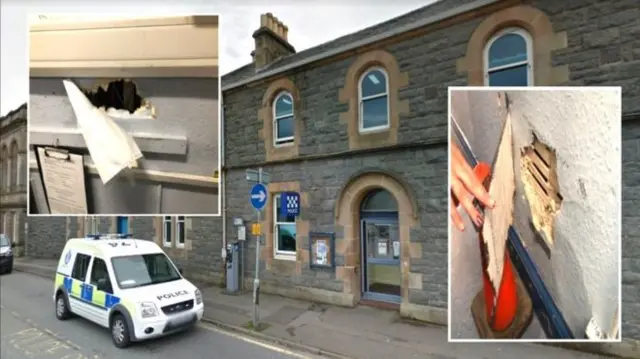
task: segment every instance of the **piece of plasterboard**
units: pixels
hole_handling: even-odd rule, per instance
[[[500,142],[493,170],[489,192],[496,204],[494,208],[485,210],[485,219],[482,232],[488,251],[487,271],[497,294],[500,287],[504,263],[504,256],[509,226],[512,222],[515,188],[515,178],[513,166],[512,131],[510,116],[507,116]]]

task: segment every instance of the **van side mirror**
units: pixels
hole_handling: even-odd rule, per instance
[[[181,276],[182,274],[183,276],[183,272],[182,268],[178,268],[178,270]]]
[[[11,248],[12,248],[16,247],[16,243],[14,242],[11,243]]]

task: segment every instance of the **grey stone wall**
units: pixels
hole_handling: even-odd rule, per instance
[[[187,231],[187,239],[191,240],[191,249],[187,250],[185,258],[176,258],[177,264],[183,268],[185,276],[191,279],[203,282],[220,284],[224,274],[224,264],[221,256],[222,246],[222,217],[191,217],[191,229]]]
[[[640,235],[638,231],[640,224],[640,119],[632,122],[628,121],[623,122],[622,133],[622,200],[622,298],[622,334],[624,338],[640,339]]]
[[[623,112],[640,112],[640,49],[640,7],[637,0],[613,0],[593,2],[580,0],[555,1],[551,0],[536,0],[531,4],[545,13],[552,23],[555,32],[567,31],[568,47],[555,51],[552,60],[554,66],[569,65],[570,79],[568,86],[622,86],[623,94]]]
[[[154,221],[154,217],[134,217],[130,219],[130,225],[132,234],[138,238],[149,240],[154,240],[155,232]]]
[[[340,229],[335,227],[335,207],[342,188],[350,178],[365,169],[388,171],[395,174],[405,182],[416,196],[420,214],[420,227],[411,231],[411,242],[421,242],[423,249],[423,258],[411,260],[411,271],[423,274],[423,291],[411,290],[409,299],[413,303],[445,308],[447,303],[447,242],[446,181],[447,159],[446,146],[436,146],[381,153],[306,162],[302,163],[268,166],[263,169],[270,173],[272,182],[300,181],[301,192],[308,193],[310,208],[301,211],[301,219],[310,221],[310,231],[335,232],[340,237]],[[317,270],[304,267],[300,276],[265,271],[263,263],[261,278],[286,288],[302,286],[335,291],[342,291],[342,282],[335,279],[335,271]],[[228,200],[226,215],[227,223],[231,223],[233,217],[242,217],[246,222],[255,220],[255,212],[249,204],[248,195],[251,184],[246,181],[244,170],[237,170],[228,172],[226,181]],[[255,240],[248,240],[245,255],[245,276],[251,277],[255,269]],[[309,248],[308,238],[297,236],[297,244],[305,249]],[[235,231],[231,229],[227,231],[227,241],[235,241]],[[336,264],[341,265],[345,262],[342,256],[336,255]]]
[[[67,223],[67,217],[28,217],[27,223],[26,257],[58,259],[66,243]]]

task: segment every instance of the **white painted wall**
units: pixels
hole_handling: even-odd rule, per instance
[[[575,89],[570,91],[513,91],[508,93],[514,134],[514,168],[519,169],[520,149],[530,143],[533,130],[541,141],[556,149],[560,190],[564,198],[554,231],[555,243],[549,258],[536,239],[529,224],[529,211],[520,180],[520,173],[516,171],[516,198],[514,218],[515,226],[537,266],[546,285],[575,335],[582,336],[587,323],[592,315],[606,331],[612,321],[619,298],[620,188],[620,94],[615,92],[585,91]],[[470,311],[471,300],[482,287],[478,240],[469,220],[464,215],[466,230],[463,234],[452,227],[450,268],[451,272],[451,321],[451,338],[478,338]],[[452,92],[451,110],[468,138],[479,160],[491,163],[495,155],[505,114],[498,104],[497,90]],[[524,338],[544,338],[544,334],[536,318]]]
[[[511,111],[513,118],[514,144],[516,151],[532,142],[532,130],[541,141],[556,150],[560,192],[564,199],[554,227],[554,242],[549,258],[541,249],[541,245],[535,239],[529,223],[528,207],[520,180],[520,172],[516,171],[517,184],[515,225],[535,261],[541,275],[568,324],[576,336],[582,336],[589,319],[594,315],[598,324],[607,332],[612,322],[619,299],[620,278],[621,174],[621,103],[619,91],[598,89],[584,90],[573,89],[569,91],[546,91],[508,92],[509,97],[513,102]],[[518,155],[515,159],[514,167],[519,169],[520,164]]]

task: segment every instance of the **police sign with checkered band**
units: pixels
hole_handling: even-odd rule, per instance
[[[281,205],[280,207],[282,216],[298,216],[300,213],[300,208],[301,206],[299,193],[295,192],[285,192],[281,194]]]

